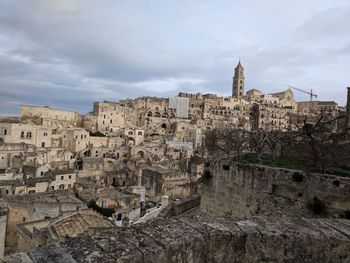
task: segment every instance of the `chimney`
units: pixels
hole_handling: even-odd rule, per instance
[[[347,95],[347,99],[346,114],[346,132],[349,133],[350,133],[350,87],[347,87],[348,92]]]

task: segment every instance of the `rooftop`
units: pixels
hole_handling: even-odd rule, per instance
[[[58,202],[63,203],[80,204],[84,203],[79,199],[77,198],[72,194],[67,191],[54,191],[52,192],[38,193],[19,195],[11,195],[4,197],[5,201],[9,203],[56,203]]]

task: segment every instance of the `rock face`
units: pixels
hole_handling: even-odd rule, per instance
[[[336,217],[341,214],[350,209],[350,178],[314,173],[308,173],[301,171],[257,165],[219,162],[210,166],[212,178],[208,180],[203,184],[201,196],[201,208],[205,209],[208,213],[217,216],[239,216],[243,215],[247,216],[256,215],[279,216],[304,217],[312,217],[311,210],[307,208],[309,203],[311,203],[315,197],[323,202],[327,208],[330,217]]]
[[[201,216],[194,216],[165,220],[160,218],[143,224],[136,225],[130,228],[117,228],[103,231],[98,234],[80,236],[70,239],[66,242],[38,248],[25,254],[17,254],[6,258],[1,262],[30,262],[113,262],[124,263],[153,262],[189,262],[193,263],[250,262],[319,262],[350,262],[350,221],[346,220],[326,219],[269,218],[263,217],[253,217],[249,219],[238,220],[224,219],[212,219]]]

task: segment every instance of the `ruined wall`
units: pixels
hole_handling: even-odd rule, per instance
[[[265,262],[284,263],[288,262],[309,263],[315,262],[322,263],[350,262],[350,221],[346,220],[324,219],[299,219],[254,217],[248,220],[235,221],[231,220],[215,220],[204,217],[196,216],[177,219],[157,219],[144,223],[135,225],[130,228],[116,228],[103,231],[97,234],[77,236],[62,243],[37,248],[26,254],[22,253],[5,258],[4,262],[10,263],[27,262],[49,262],[53,263],[64,262],[107,262],[130,263],[173,262],[204,263],[256,263]]]
[[[197,184],[192,182],[191,181],[188,174],[184,172],[178,171],[168,171],[164,173],[149,169],[143,169],[142,174],[141,185],[146,187],[146,196],[152,201],[156,202],[160,202],[162,195],[168,195],[171,200],[179,198],[186,198],[192,195],[197,193]]]
[[[263,166],[233,163],[229,165],[221,162],[211,165],[211,172],[212,178],[204,182],[202,189],[201,207],[210,214],[218,216],[226,216],[255,215],[259,214],[272,215],[307,216],[311,216],[310,209],[307,209],[308,204],[316,197],[324,202],[332,215],[336,215],[342,211],[350,210],[350,178],[321,174],[309,173],[293,170]]]

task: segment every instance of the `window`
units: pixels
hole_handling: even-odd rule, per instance
[[[9,192],[8,189],[6,189],[6,196]]]
[[[27,138],[31,138],[32,137],[32,133],[31,132],[27,132]]]
[[[4,135],[7,135],[7,129],[4,129]]]
[[[43,135],[44,136],[46,137],[48,135],[45,131]]]
[[[103,124],[105,124],[105,121],[103,121]]]
[[[76,135],[75,138],[78,139],[78,135]]]
[[[25,132],[23,131],[21,131],[21,138],[24,138],[25,136]]]
[[[61,184],[59,187],[60,190],[64,190],[65,188],[64,184]]]
[[[69,175],[69,179],[73,178],[71,177],[73,176]]]
[[[45,142],[42,142],[41,147],[44,148],[45,146]]]
[[[142,131],[139,131],[138,134],[140,136],[142,136]]]
[[[81,135],[81,139],[83,139],[83,135]]]
[[[64,176],[61,176],[61,180],[64,180]]]
[[[112,118],[110,121],[110,124],[112,124]]]
[[[22,220],[24,222],[26,222],[26,218],[24,216]]]
[[[43,170],[42,172],[41,170],[40,175],[43,176],[44,174]]]

